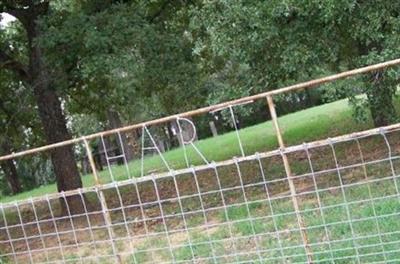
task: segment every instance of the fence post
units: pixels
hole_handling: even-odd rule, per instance
[[[100,203],[103,214],[104,221],[108,231],[112,246],[113,254],[114,254],[116,259],[115,260],[116,263],[121,264],[122,262],[120,255],[118,254],[116,245],[115,240],[115,235],[114,231],[112,227],[112,223],[110,213],[109,213],[105,197],[102,189],[100,188],[96,188],[97,192],[98,191]],[[88,158],[91,168],[95,182],[96,187],[100,187],[101,183],[97,172],[93,156],[90,146],[87,141],[86,138],[83,138]]]
[[[309,245],[307,234],[304,222],[302,217],[300,213],[296,191],[294,183],[292,178],[292,174],[289,162],[287,156],[284,152],[285,146],[282,135],[279,125],[274,103],[271,95],[267,95],[267,100],[268,106],[271,116],[272,121],[276,134],[279,146],[282,152],[281,153],[284,166],[287,177],[291,195],[292,201],[299,227],[301,235],[305,250],[307,255],[308,263],[313,263],[313,259],[311,247]]]

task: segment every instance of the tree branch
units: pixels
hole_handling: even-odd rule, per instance
[[[153,14],[149,17],[148,18],[149,22],[152,23],[155,19],[159,17],[167,7],[170,2],[171,1],[167,0],[162,3],[160,8]]]
[[[0,49],[0,68],[7,69],[12,71],[16,74],[23,80],[27,80],[29,76],[27,66],[16,60],[9,55],[4,51]]]

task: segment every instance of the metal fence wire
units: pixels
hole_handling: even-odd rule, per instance
[[[400,263],[400,175],[400,124],[363,131],[287,147],[281,134],[272,97],[279,91],[260,96],[267,101],[280,148],[260,153],[246,154],[237,126],[235,130],[240,156],[217,162],[210,161],[190,140],[183,146],[186,168],[172,170],[155,143],[149,129],[151,124],[177,119],[185,119],[186,114],[169,117],[152,123],[146,123],[77,139],[72,142],[80,142],[86,150],[96,185],[85,188],[0,204],[0,263],[231,263]],[[141,128],[142,139],[147,136],[151,147],[142,147],[142,152],[150,151],[159,156],[166,169],[163,173],[145,173],[142,162],[141,177],[134,177],[121,142],[122,154],[113,157],[106,154],[110,182],[102,183],[94,162],[89,140],[99,139],[104,144],[104,136],[113,135],[122,142],[121,132]],[[324,78],[330,81],[399,64],[399,60],[383,63]],[[61,143],[50,146],[2,157],[1,160],[27,155],[65,144]],[[73,195],[82,205],[81,213],[71,213],[67,201]],[[226,107],[236,119],[231,107],[235,104],[257,99],[257,97],[218,105],[208,111]],[[187,148],[201,157],[202,165],[192,166],[187,154]],[[115,168],[126,176],[126,180],[118,181],[115,176]],[[315,80],[306,85],[298,84],[295,89],[315,86]],[[60,206],[64,202],[67,212],[60,215]],[[113,158],[121,160],[118,166],[109,162]],[[282,93],[293,89],[282,88]]]

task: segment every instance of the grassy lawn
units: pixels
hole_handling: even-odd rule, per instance
[[[282,214],[286,216],[277,216],[271,219],[271,213],[265,214],[264,202],[250,203],[248,211],[246,206],[241,206],[228,208],[227,214],[233,224],[222,222],[226,220],[225,213],[221,212],[220,219],[222,224],[212,231],[212,235],[207,235],[207,229],[189,232],[190,240],[177,245],[173,248],[172,255],[164,238],[158,237],[137,248],[137,253],[132,258],[131,263],[153,262],[149,248],[156,249],[156,255],[166,261],[190,261],[194,256],[204,263],[224,263],[237,262],[268,263],[305,263],[307,259],[301,240],[300,233],[297,228],[292,206],[290,202],[277,201],[273,206],[277,215]],[[397,263],[400,259],[400,224],[398,220],[400,209],[398,198],[386,199],[378,199],[374,202],[356,202],[349,205],[351,209],[351,222],[347,219],[342,197],[323,197],[323,202],[332,205],[324,210],[325,224],[321,216],[321,211],[315,210],[311,200],[305,202],[308,212],[302,214],[307,227],[307,233],[313,256],[314,263],[356,263],[358,257],[361,263],[381,262],[392,262]],[[347,198],[357,201],[366,194],[368,189],[364,186]],[[379,218],[375,218],[373,212],[373,205]],[[233,232],[233,240],[230,235],[228,225]],[[274,229],[274,220],[279,232]],[[164,246],[165,250],[158,250]],[[379,227],[380,233],[376,232]],[[390,187],[387,185],[382,188]]]
[[[311,108],[301,111],[283,116],[279,118],[280,124],[284,134],[284,138],[287,145],[292,145],[314,140],[366,129],[372,126],[371,122],[364,124],[356,123],[352,118],[352,112],[346,99],[335,102]],[[204,155],[208,161],[220,161],[229,159],[235,156],[240,156],[240,151],[236,135],[233,131],[216,137],[204,139],[196,142],[196,146]],[[271,122],[268,121],[257,125],[241,129],[240,134],[244,149],[246,154],[252,154],[277,148],[277,142]],[[7,202],[34,197],[56,192],[56,184],[50,184],[13,196],[1,197],[0,202]],[[163,154],[170,167],[174,169],[178,169],[186,167],[182,148],[178,148],[167,152]],[[158,156],[146,157],[144,163],[144,168],[145,172],[159,172],[166,171],[166,167]],[[127,175],[125,166],[113,166],[112,171],[115,180],[120,180],[127,179]],[[198,155],[190,145],[187,149],[191,165],[198,165],[204,163]],[[141,160],[136,160],[129,163],[129,169],[131,176],[140,177]],[[100,172],[100,176],[103,183],[112,181],[110,175],[107,169]],[[84,186],[92,186],[94,182],[92,175],[86,175],[82,177]]]
[[[173,251],[170,250],[164,236],[151,238],[145,243],[136,248],[136,253],[131,256],[131,263],[144,263],[153,261],[151,252],[154,251],[159,261],[190,261],[194,256],[202,263],[222,263],[239,262],[264,263],[303,263],[307,260],[291,202],[285,199],[277,199],[267,208],[265,201],[254,201],[244,205],[231,206],[218,212],[213,222],[216,227],[206,228],[189,223],[187,228],[195,228],[187,233],[184,240],[176,244],[172,241]],[[314,199],[302,199],[302,216],[307,229],[308,238],[315,263],[356,263],[358,259],[362,263],[380,262],[379,263],[398,262],[400,253],[400,221],[399,223],[400,204],[394,188],[393,179],[374,186],[364,184],[350,190],[345,190],[346,198],[353,202],[345,204],[343,195],[339,194],[332,195],[328,192],[321,194],[322,210],[316,206]],[[346,215],[346,210],[350,210],[350,218]],[[369,197],[369,187],[373,190]],[[384,195],[393,196],[385,199]]]
[[[139,236],[140,230],[133,231],[134,238],[127,238],[123,233],[123,227],[115,227],[116,234],[122,234],[116,244],[124,263],[192,263],[193,258],[198,263],[306,263],[306,256],[291,200],[283,195],[274,196],[270,203],[265,200],[265,193],[252,192],[252,199],[246,203],[236,200],[224,207],[215,206],[204,214],[192,214],[188,211],[185,212],[186,222],[176,221],[183,213],[178,210],[167,224],[168,237],[162,223],[149,227],[148,235],[144,238]],[[305,226],[314,263],[357,263],[358,259],[362,263],[398,263],[400,259],[400,224],[399,220],[400,202],[393,178],[376,182],[362,183],[358,185],[345,188],[343,192],[320,191],[320,207],[316,202],[315,196],[304,195],[300,197],[300,210]],[[82,248],[82,252],[78,253],[71,250],[67,257],[73,263],[80,263],[79,257],[90,256],[93,252]],[[100,260],[84,261],[90,263],[110,263],[114,259],[100,256]],[[97,245],[104,255],[111,254],[110,245],[104,248],[99,244]],[[128,247],[131,240],[134,244],[134,250]],[[205,224],[205,216],[208,221],[208,228]],[[396,178],[397,184],[400,185],[400,179]],[[168,211],[166,203],[164,209]]]

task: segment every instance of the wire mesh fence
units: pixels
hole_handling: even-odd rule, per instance
[[[177,171],[170,171],[162,175],[152,175],[79,190],[74,194],[80,197],[85,210],[80,214],[56,215],[61,200],[66,199],[67,193],[1,205],[2,224],[0,228],[1,238],[2,258],[19,263],[87,262],[160,263],[240,263],[244,262],[269,263],[277,262],[304,263],[311,259],[313,263],[383,263],[398,262],[400,257],[399,186],[399,128],[374,130],[366,134],[358,134],[299,145],[280,150],[252,155]],[[290,161],[293,176],[288,178],[284,169],[283,154]],[[295,193],[291,192],[289,180],[293,182]]]
[[[237,144],[238,156],[216,162],[209,160],[205,152],[195,144],[196,128],[193,121],[185,117],[175,116],[161,121],[175,120],[180,139],[184,168],[175,170],[156,141],[149,123],[73,140],[74,146],[87,154],[88,174],[93,182],[83,188],[0,204],[0,263],[241,263],[400,263],[400,182],[398,170],[400,165],[400,124],[285,147],[270,93],[267,101],[277,137],[278,148],[270,151],[250,153],[245,149],[232,104],[214,107],[213,111],[227,109],[232,119],[234,140],[228,144]],[[140,135],[140,160],[133,168],[127,152],[124,133],[134,133]],[[146,165],[147,157],[156,157],[163,168],[155,171]],[[94,140],[103,148],[102,157],[96,157],[92,151]],[[107,177],[100,173],[96,159],[104,159]],[[193,128],[185,137],[182,132],[183,125]],[[118,148],[111,152],[107,146],[112,140]],[[34,151],[10,156],[22,156]],[[192,167],[194,157],[198,160]],[[252,102],[243,100],[236,103]],[[324,78],[328,81],[336,78]],[[315,85],[314,81],[306,85]]]

